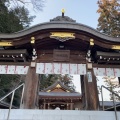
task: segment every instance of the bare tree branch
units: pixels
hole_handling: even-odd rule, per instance
[[[38,11],[41,11],[44,5],[45,1],[46,0],[9,0],[10,2],[14,4],[14,5],[18,7],[18,6],[23,5],[25,6],[27,4],[28,5],[32,5],[34,7],[32,8]]]

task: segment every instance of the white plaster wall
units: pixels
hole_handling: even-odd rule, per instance
[[[115,114],[114,112],[100,111],[86,111],[70,110],[34,110],[16,109],[12,109],[11,112],[10,116],[10,120],[116,120],[115,118]],[[6,120],[7,116],[8,110],[4,109],[0,109],[0,120]],[[118,120],[120,120],[120,112],[117,113],[118,117]]]

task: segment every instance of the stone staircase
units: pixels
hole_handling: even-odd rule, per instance
[[[111,111],[83,111],[79,110],[81,111],[75,110],[39,110],[17,109],[12,109],[10,113],[10,117],[9,120],[116,120],[115,116],[115,112]],[[7,120],[8,109],[0,109],[0,120]],[[117,112],[118,120],[120,120],[120,112]]]

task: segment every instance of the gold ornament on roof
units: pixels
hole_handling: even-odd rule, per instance
[[[57,86],[56,84],[56,88],[58,88],[58,89],[62,87],[58,84]]]
[[[46,91],[48,92],[52,91],[50,90]]]
[[[65,13],[65,9],[60,10],[63,12],[61,13]]]
[[[71,92],[67,90],[66,90],[66,92]]]

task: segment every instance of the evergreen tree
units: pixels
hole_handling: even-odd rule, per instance
[[[19,85],[24,82],[25,76],[23,75],[0,75],[0,98],[1,98],[14,89]],[[13,105],[18,106],[19,106],[20,103],[21,93],[22,92],[20,88],[19,91],[18,89],[15,93],[14,102],[13,100]],[[5,99],[3,100],[8,103],[9,103],[11,99],[11,95],[10,95]]]
[[[13,9],[13,8],[9,10],[8,11],[8,6],[6,4],[6,0],[0,0],[0,33],[11,33],[19,31],[29,26],[32,21],[34,17],[35,16],[29,16],[29,13],[27,9],[23,7],[19,7],[19,8],[17,7]]]
[[[35,17],[36,16],[30,16],[29,13],[28,9],[27,9],[23,6],[21,7],[17,7],[11,10],[14,14],[16,16],[17,16],[20,21],[20,23],[23,27],[24,28],[29,27],[30,23],[32,22]]]
[[[114,37],[120,37],[120,2],[119,4],[118,0],[99,0],[98,3],[99,9],[97,11],[100,15],[99,19],[98,20],[98,25],[97,30],[99,30],[101,32]]]

